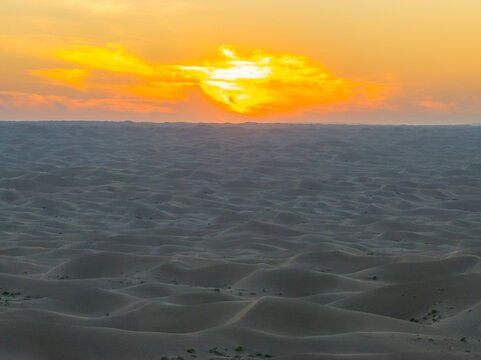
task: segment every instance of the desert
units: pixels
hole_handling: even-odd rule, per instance
[[[481,350],[481,126],[394,126],[315,124],[227,124],[68,122],[0,122],[0,358],[5,359],[252,359],[307,360],[336,359],[480,359]]]

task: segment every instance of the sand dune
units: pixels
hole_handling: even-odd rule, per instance
[[[478,359],[481,355],[481,127],[398,127],[311,125],[216,125],[105,123],[2,123],[0,130],[0,359],[178,359],[252,359],[313,360],[336,359]]]

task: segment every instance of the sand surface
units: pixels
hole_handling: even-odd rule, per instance
[[[481,127],[394,127],[314,125],[214,125],[106,123],[0,123],[0,359],[159,359],[163,358],[210,359],[265,359],[266,355],[285,360],[358,359],[480,359],[481,346]]]

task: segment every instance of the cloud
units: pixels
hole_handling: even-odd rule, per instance
[[[328,73],[321,65],[309,61],[304,57],[285,54],[277,55],[269,54],[259,50],[254,52],[249,56],[242,57],[237,55],[234,48],[222,46],[219,50],[223,58],[213,63],[199,66],[178,66],[178,69],[197,82],[206,95],[229,111],[254,116],[262,116],[272,112],[285,112],[295,108],[344,101],[348,99],[354,91],[356,84],[346,79],[337,78]]]
[[[441,112],[443,113],[455,111],[457,107],[457,102],[446,102],[431,100],[424,100],[422,101],[418,101],[414,103],[417,105],[423,107],[436,112]]]
[[[89,74],[88,70],[75,68],[76,69],[49,69],[31,70],[29,73],[36,76],[44,77],[59,83],[63,85],[64,84],[71,86],[75,88],[82,89],[86,87],[82,82]]]
[[[63,49],[55,51],[55,56],[60,59],[95,69],[100,69],[119,73],[123,73],[144,76],[149,76],[157,74],[155,68],[138,58],[125,52],[122,46],[114,44],[107,44],[107,48],[84,45],[78,45],[68,49]]]
[[[96,69],[112,73],[129,75],[134,78],[124,78],[124,85],[116,84],[117,89],[122,88],[135,98],[150,99],[160,99],[171,102],[185,98],[187,93],[195,87],[200,88],[211,102],[229,112],[251,116],[264,116],[276,113],[285,113],[313,107],[321,111],[343,111],[353,106],[367,109],[388,107],[387,100],[391,95],[386,89],[386,84],[373,84],[335,77],[320,64],[310,61],[305,57],[286,54],[270,54],[258,49],[248,55],[240,56],[233,47],[225,46],[219,47],[219,57],[212,61],[187,65],[167,64],[151,64],[127,52],[121,45],[109,44],[105,47],[78,44],[69,48],[58,49],[52,53],[59,59],[87,68],[31,70],[32,74],[46,77],[54,81],[79,88],[84,87],[83,79],[90,73],[87,88],[105,89],[109,86],[98,82]]]
[[[180,82],[166,81],[153,81],[146,84],[140,84],[130,85],[126,88],[133,94],[137,96],[151,98],[163,99],[173,101],[171,100],[186,99],[186,93],[192,89],[192,87],[196,85],[196,83],[179,81]]]
[[[145,113],[166,112],[170,112],[172,109],[162,106],[157,105],[159,104],[150,103],[136,99],[110,98],[103,98],[101,99],[90,99],[86,100],[74,99],[69,99],[66,103],[67,106],[77,108],[101,108],[114,111],[123,112]]]
[[[157,113],[170,112],[171,109],[153,101],[147,101],[141,98],[125,98],[121,97],[105,98],[94,98],[84,99],[70,98],[65,96],[49,95],[44,95],[15,91],[0,91],[0,106],[4,108],[17,108],[22,109],[29,108],[35,110],[50,109],[55,107],[62,106],[72,110],[85,109],[91,108],[94,109],[101,109],[119,112],[128,112],[145,114],[148,113]]]

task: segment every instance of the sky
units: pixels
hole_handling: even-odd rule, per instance
[[[52,120],[228,122],[322,122],[396,124],[459,124],[481,123],[481,1],[476,0],[196,0],[0,0],[0,120]]]

